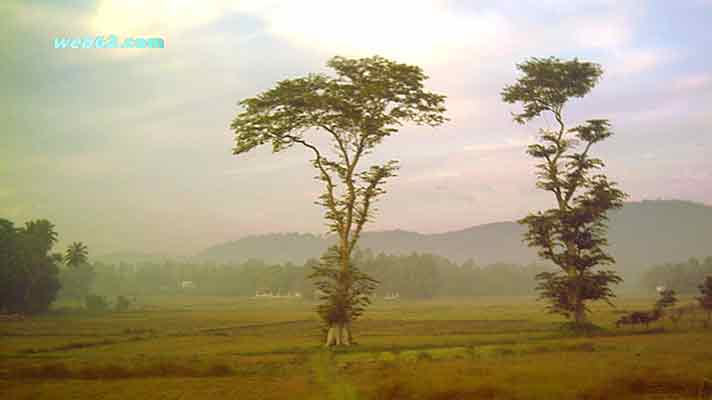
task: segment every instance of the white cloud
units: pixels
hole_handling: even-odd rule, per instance
[[[617,49],[628,45],[633,37],[633,28],[632,24],[628,19],[621,15],[615,16],[605,15],[594,17],[575,17],[568,21],[567,26],[573,33],[574,40],[582,47],[590,47],[604,49]]]
[[[611,61],[608,69],[612,75],[628,75],[635,74],[654,69],[667,62],[674,56],[659,49],[623,49],[616,52]]]
[[[310,46],[331,53],[336,52],[354,56],[370,55],[375,53],[411,62],[432,63],[447,57],[450,53],[464,48],[473,49],[495,45],[497,38],[506,34],[506,21],[497,14],[488,12],[466,17],[457,14],[442,1],[391,1],[368,0],[335,6],[332,1],[318,1],[310,3],[314,7],[305,7],[303,3],[291,2],[286,6],[264,15],[270,31],[301,45]]]
[[[164,35],[176,33],[190,28],[210,23],[217,19],[226,9],[226,2],[199,2],[188,0],[153,0],[148,2],[140,0],[101,0],[96,8],[96,12],[89,16],[88,25],[95,34],[113,34],[127,36],[135,36]]]

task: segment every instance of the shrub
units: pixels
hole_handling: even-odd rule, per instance
[[[85,302],[86,307],[88,311],[93,312],[106,312],[109,308],[109,304],[105,297],[93,294],[91,294],[86,297]]]
[[[233,368],[227,364],[219,363],[220,364],[215,364],[211,366],[207,372],[208,377],[209,376],[228,376],[233,374],[234,372]]]
[[[118,296],[116,300],[115,309],[118,312],[127,311],[130,307],[131,303],[130,303],[129,299],[123,296]]]

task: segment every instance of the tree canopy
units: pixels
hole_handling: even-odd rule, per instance
[[[46,310],[55,298],[60,286],[57,276],[58,272],[58,263],[62,260],[60,255],[50,253],[57,240],[57,235],[54,225],[46,220],[36,220],[27,222],[24,227],[18,228],[9,220],[0,219],[0,311],[18,313],[36,313]]]
[[[623,280],[612,270],[593,270],[599,266],[612,265],[615,259],[604,250],[607,245],[607,211],[620,208],[626,195],[600,171],[604,166],[603,160],[590,156],[592,146],[611,136],[610,123],[604,119],[591,119],[571,128],[567,128],[563,112],[565,106],[571,99],[585,96],[597,83],[603,71],[598,64],[577,60],[563,61],[557,58],[532,58],[516,66],[522,74],[515,84],[505,87],[501,96],[506,103],[521,103],[523,111],[513,114],[514,121],[523,124],[545,113],[553,115],[558,125],[558,129],[542,129],[539,133],[540,142],[529,146],[527,153],[541,162],[537,166],[537,187],[553,194],[557,207],[528,215],[519,222],[528,226],[525,239],[530,246],[540,248],[537,254],[561,267],[561,272],[544,272],[539,275],[539,289],[542,297],[548,301],[552,312],[574,317],[577,323],[583,322],[587,309],[586,302],[593,300],[609,301],[614,295],[610,286]]]
[[[353,59],[334,57],[326,64],[335,72],[335,76],[316,74],[280,81],[274,88],[240,102],[243,109],[232,122],[231,127],[235,133],[234,155],[243,154],[260,145],[269,144],[276,153],[298,144],[313,152],[312,164],[318,171],[317,179],[324,185],[324,191],[317,203],[324,207],[328,229],[339,236],[338,244],[327,251],[313,276],[322,291],[326,309],[319,309],[328,324],[347,324],[359,315],[376,283],[372,279],[358,270],[351,257],[364,226],[375,215],[374,202],[385,193],[383,183],[395,175],[399,164],[394,160],[362,167],[362,160],[383,140],[396,132],[401,125],[408,122],[421,125],[436,126],[445,122],[444,96],[426,91],[423,84],[427,77],[419,67],[395,62],[378,56],[367,58]],[[306,135],[315,131],[326,134],[330,144],[326,149]]]

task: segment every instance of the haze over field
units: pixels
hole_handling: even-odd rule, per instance
[[[311,203],[321,190],[306,163],[310,154],[295,150],[274,158],[265,148],[237,160],[230,154],[233,138],[227,126],[237,111],[236,101],[271,87],[278,80],[324,70],[324,61],[335,54],[352,57],[376,54],[424,67],[431,90],[447,94],[448,124],[431,131],[407,127],[376,150],[375,158],[396,157],[403,163],[399,178],[387,184],[389,193],[380,204],[381,213],[369,230],[403,230],[428,234],[462,230],[480,224],[514,220],[533,210],[550,207],[550,197],[535,188],[531,159],[523,153],[535,130],[513,125],[508,114],[515,108],[501,103],[498,92],[517,75],[513,65],[530,56],[580,57],[601,63],[606,71],[598,88],[567,110],[571,119],[609,117],[616,135],[596,151],[607,163],[607,174],[631,195],[631,200],[674,198],[712,205],[712,121],[708,115],[712,97],[712,58],[709,54],[710,1],[626,1],[378,1],[355,2],[343,9],[318,0],[310,10],[295,2],[242,1],[180,2],[164,13],[168,1],[138,2],[99,0],[66,2],[10,1],[0,6],[5,42],[0,48],[3,64],[1,103],[3,131],[0,149],[0,215],[19,223],[34,218],[48,218],[58,226],[62,244],[83,239],[94,254],[133,251],[189,256],[213,245],[250,235],[280,232],[325,232],[321,209]],[[164,36],[166,49],[145,51],[57,50],[50,47],[54,36],[102,34]],[[358,28],[367,18],[369,30]]]
[[[709,255],[712,242],[712,207],[688,202],[674,201],[646,201],[638,203],[628,203],[622,210],[611,212],[610,235],[611,251],[623,273],[638,272],[652,265],[686,260],[690,257],[704,258]],[[501,222],[472,227],[462,230],[430,235],[399,230],[393,231],[371,232],[365,234],[360,247],[388,254],[406,254],[417,252],[436,254],[460,263],[470,259],[481,265],[503,262],[525,264],[539,262],[535,249],[526,246],[521,239],[525,228],[514,222]],[[196,259],[200,260],[224,262],[240,262],[251,258],[277,263],[290,262],[300,264],[308,258],[317,258],[335,240],[308,234],[275,234],[259,236],[253,236],[211,247],[197,254]],[[131,254],[113,254],[106,261],[134,258]]]

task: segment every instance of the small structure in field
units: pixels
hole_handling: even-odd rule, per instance
[[[255,296],[253,297],[258,298],[271,298],[275,297],[272,291],[258,290],[257,289]]]
[[[24,315],[20,314],[0,314],[0,322],[3,321],[22,321],[25,319]]]
[[[301,298],[302,296],[300,292],[288,292],[284,295],[278,290],[276,294],[270,290],[257,290],[254,298]]]
[[[385,296],[384,295],[384,300],[391,301],[400,299],[400,296],[398,292],[393,292],[395,293],[390,293]]]
[[[180,285],[181,289],[195,289],[196,287],[195,283],[192,281],[182,281]]]

